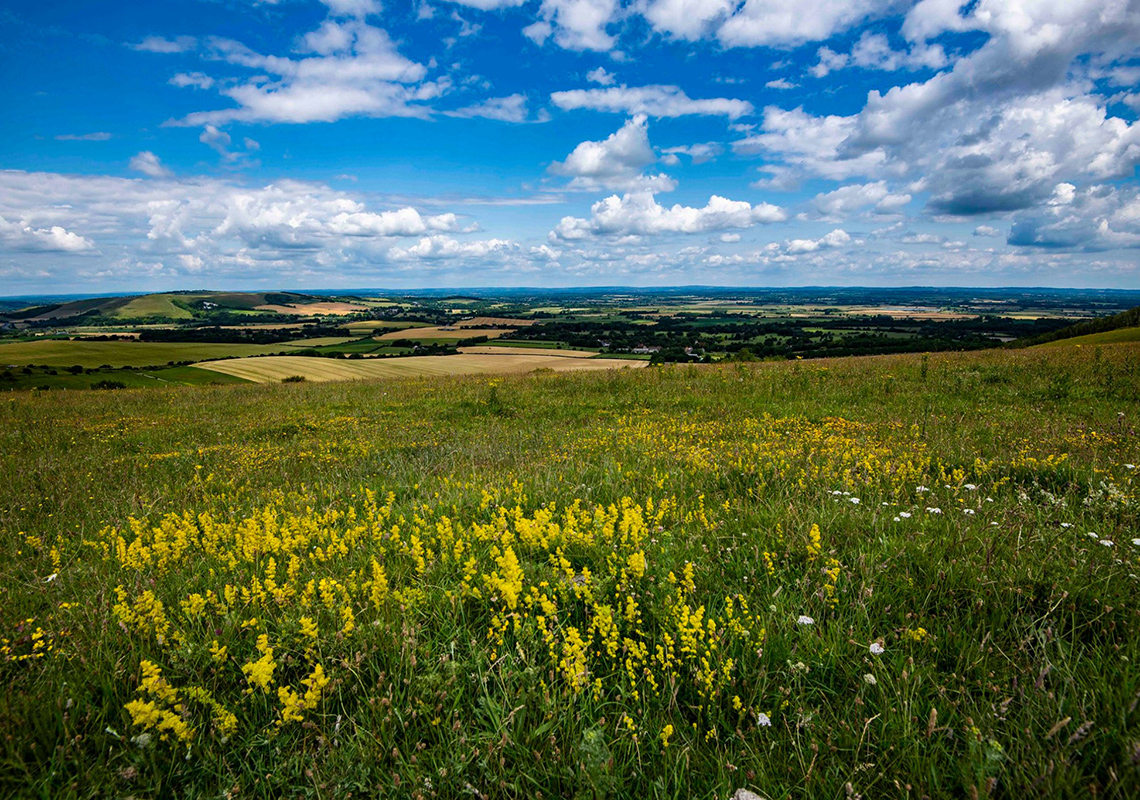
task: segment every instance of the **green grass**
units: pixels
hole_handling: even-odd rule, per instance
[[[165,365],[169,362],[200,361],[231,357],[244,357],[281,352],[287,348],[275,345],[188,343],[170,343],[123,341],[104,342],[81,340],[47,339],[0,344],[0,368],[10,365],[21,366],[31,364],[64,367],[75,365],[94,367],[108,365],[113,367]]]
[[[1140,342],[1140,327],[1123,328],[1053,341],[1037,346],[1046,347],[1059,347],[1090,346],[1125,343]]]
[[[55,370],[55,376],[38,368],[26,374],[22,369],[11,371],[11,377],[3,377],[4,371],[0,371],[0,390],[57,389],[68,389],[73,390],[99,388],[95,385],[105,382],[121,383],[124,388],[159,388],[177,386],[224,385],[247,382],[240,378],[208,370],[185,366],[149,370],[105,369],[88,373],[72,374],[65,370]]]
[[[175,304],[171,295],[159,294],[153,294],[131,299],[126,303],[107,312],[106,315],[118,319],[135,319],[151,317],[160,317],[177,320],[184,319],[192,319],[193,315],[190,311]]]
[[[663,368],[593,373],[177,388],[162,392],[27,392],[0,397],[0,797],[728,797],[739,787],[769,798],[1136,797],[1139,792],[1140,611],[1137,484],[1140,345]],[[187,746],[134,722],[127,704],[147,700],[168,724],[194,726]],[[320,665],[329,680],[291,722],[281,712]],[[143,678],[143,661],[161,669],[162,682]],[[219,708],[234,715],[234,730],[223,730]]]

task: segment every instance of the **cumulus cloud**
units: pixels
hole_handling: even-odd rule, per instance
[[[655,31],[680,39],[693,40],[713,38],[728,47],[759,46],[779,47],[824,40],[865,20],[880,16],[898,6],[897,0],[744,0],[743,4],[736,0],[649,0],[643,15]]]
[[[307,56],[294,58],[261,54],[232,39],[214,38],[209,41],[209,58],[258,72],[246,80],[219,82],[198,72],[174,77],[175,85],[217,89],[221,95],[237,103],[236,107],[188,114],[179,124],[220,126],[230,122],[329,122],[351,116],[377,116],[427,117],[429,110],[420,103],[433,100],[449,88],[446,81],[425,81],[427,68],[402,56],[386,31],[364,22],[363,15],[368,3],[347,2],[329,7],[339,18],[330,18],[301,38],[299,50]]]
[[[667,208],[658,204],[653,194],[648,192],[634,192],[620,196],[614,195],[593,204],[590,219],[564,217],[551,233],[551,239],[573,241],[595,236],[614,237],[645,236],[680,233],[690,234],[751,227],[757,224],[765,224],[787,221],[788,215],[784,209],[767,203],[752,205],[745,201],[734,201],[714,194],[703,208],[688,207],[677,204]]]
[[[476,253],[461,237],[461,221],[455,213],[430,213],[408,206],[377,210],[354,196],[317,183],[286,181],[251,187],[215,179],[198,178],[181,180],[168,177],[146,180],[0,170],[0,252],[88,253],[85,263],[97,262],[129,285],[130,278],[154,277],[147,270],[157,264],[169,275],[185,274],[191,265],[201,274],[216,280],[232,272],[252,279],[283,273],[335,277],[340,269],[388,263],[388,254],[400,239],[429,239],[429,254],[437,260]],[[68,270],[65,261],[49,269]],[[454,246],[438,237],[453,239]]]
[[[871,207],[877,214],[890,214],[897,213],[912,200],[910,193],[890,193],[886,181],[878,181],[872,183],[847,185],[833,191],[817,195],[812,202],[818,212],[827,217],[842,217]]]
[[[561,162],[555,162],[548,168],[551,174],[572,178],[568,188],[575,190],[594,191],[600,189],[667,191],[675,187],[673,181],[663,174],[649,176],[642,174],[643,169],[656,161],[657,157],[649,141],[647,120],[644,115],[637,115],[626,122],[623,127],[602,141],[583,141]]]
[[[941,69],[949,63],[942,45],[917,43],[908,50],[894,50],[885,34],[867,31],[855,44],[850,53],[838,53],[827,47],[820,48],[817,53],[819,62],[809,70],[815,77],[822,78],[834,71],[848,67],[855,67],[888,71],[930,69]]]
[[[552,38],[557,45],[565,49],[580,51],[608,51],[614,48],[617,39],[606,30],[616,19],[620,6],[618,0],[542,0],[537,21],[523,29],[523,34],[540,45]]]
[[[1140,37],[1140,6],[1123,0],[1019,1],[980,0],[960,12],[960,3],[925,0],[910,10],[902,30],[911,47],[904,55],[878,34],[865,34],[850,54],[822,53],[821,64],[835,58],[837,66],[863,63],[885,69],[910,67],[916,52],[936,66],[943,56],[929,42],[947,32],[981,31],[989,35],[985,42],[930,79],[869,94],[863,110],[850,116],[816,116],[800,110],[766,109],[760,130],[733,144],[738,154],[764,154],[770,178],[761,185],[790,187],[804,177],[909,181],[907,192],[928,197],[928,210],[954,217],[1003,214],[1044,207],[1059,182],[1081,186],[1133,176],[1140,161],[1140,125],[1109,114],[1103,97],[1089,92],[1089,82],[1078,77],[1083,69],[1115,77],[1114,60],[1134,54]]]
[[[668,85],[652,85],[640,87],[623,86],[599,89],[559,91],[551,94],[552,103],[564,110],[586,109],[625,114],[644,114],[656,118],[669,118],[690,115],[724,116],[732,120],[753,113],[753,105],[747,101],[724,98],[692,99],[679,87]]]
[[[394,247],[388,251],[389,257],[395,260],[425,259],[485,258],[492,255],[517,249],[517,244],[511,240],[496,239],[462,242],[447,236],[438,235],[423,238],[416,244],[406,248]]]
[[[168,177],[172,174],[170,170],[163,165],[158,157],[152,151],[142,151],[131,158],[128,165],[131,170],[138,172],[153,178],[163,178]]]
[[[1038,208],[1020,215],[1015,219],[1008,236],[1008,243],[1019,247],[1072,248],[1092,251],[1119,248],[1140,248],[1140,195],[1135,188],[1123,189],[1102,185],[1092,186],[1080,191],[1071,184],[1059,184],[1047,202]]]
[[[24,221],[12,222],[0,215],[0,244],[4,248],[16,250],[61,253],[82,253],[93,249],[94,245],[91,240],[57,225],[46,228],[36,228]]]
[[[851,242],[852,238],[847,232],[841,229],[836,229],[817,239],[793,239],[786,242],[783,248],[784,252],[793,255],[797,254],[814,252],[821,249],[834,248],[840,247]]]

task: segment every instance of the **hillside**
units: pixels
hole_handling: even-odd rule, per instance
[[[1031,346],[1077,339],[1093,335],[1109,333],[1123,329],[1140,327],[1140,306],[1109,316],[1080,322],[1052,332],[1026,338],[1016,341],[1014,346]],[[1111,342],[1136,341],[1131,334],[1122,334],[1120,338],[1109,337],[1099,340],[1106,343]],[[1090,339],[1089,344],[1098,340]],[[1074,344],[1080,343],[1069,341]]]
[[[1138,796],[1136,664],[1140,658],[1140,503],[1135,410],[1140,402],[1140,344],[1062,348],[508,376],[175,388],[159,391],[11,393],[0,406],[0,730],[0,784],[0,796],[119,796],[726,797],[745,784],[774,797]]]

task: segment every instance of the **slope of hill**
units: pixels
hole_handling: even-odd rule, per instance
[[[1123,312],[1102,318],[1089,320],[1077,323],[1053,332],[1019,340],[1013,344],[1018,347],[1039,345],[1064,340],[1069,340],[1093,334],[1100,334],[1126,328],[1140,327],[1140,306]],[[1119,341],[1135,341],[1127,338]]]

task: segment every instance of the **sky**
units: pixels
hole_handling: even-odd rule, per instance
[[[372,0],[169,0],[153,3],[6,0],[0,20],[0,295],[256,288],[860,285],[1140,287],[1140,0]]]

